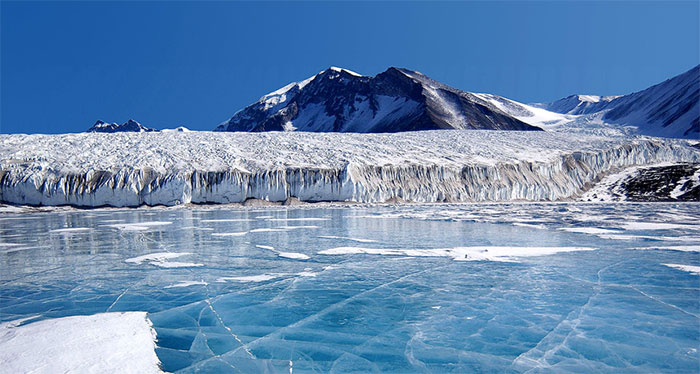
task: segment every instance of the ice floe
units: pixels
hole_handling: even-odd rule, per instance
[[[550,255],[564,252],[596,250],[598,248],[588,247],[527,247],[505,246],[472,246],[468,247],[439,248],[429,249],[396,249],[374,248],[350,247],[337,247],[324,250],[318,252],[319,254],[328,255],[361,254],[394,255],[421,257],[451,257],[457,260],[464,260],[477,261],[481,260],[490,261],[503,261],[510,262],[519,257],[526,257]]]
[[[627,222],[629,223],[622,224],[621,227],[627,230],[641,231],[642,230],[664,230],[681,229],[685,230],[689,229],[694,230],[700,230],[700,225],[696,224],[680,224],[676,223],[654,222]]]
[[[87,227],[72,227],[70,228],[66,228],[50,230],[51,233],[59,233],[66,234],[77,233],[81,232],[90,231],[91,229]]]
[[[301,253],[289,252],[284,252],[280,251],[276,253],[278,254],[278,256],[286,258],[302,260],[306,260],[311,258],[309,256]]]
[[[691,274],[700,275],[700,266],[685,265],[679,264],[663,264],[663,265],[691,273]]]
[[[357,242],[366,243],[376,242],[376,240],[357,238],[345,237],[339,236],[325,235],[321,235],[323,236],[318,236],[318,238],[331,239],[336,239],[353,241]]]
[[[129,263],[140,264],[147,262],[151,265],[166,268],[195,267],[203,266],[204,264],[187,262],[178,262],[170,261],[170,259],[177,258],[183,256],[191,255],[192,253],[185,252],[181,253],[165,252],[161,252],[157,253],[153,253],[132,258],[126,259],[125,262]]]
[[[200,285],[204,286],[208,285],[208,283],[203,281],[183,281],[185,282],[181,282],[174,284],[166,286],[165,288],[181,288],[188,287],[196,285]]]
[[[145,231],[150,229],[154,227],[163,226],[172,224],[172,222],[156,221],[152,221],[148,222],[133,223],[121,224],[110,224],[106,226],[118,229],[124,231]]]
[[[151,373],[162,373],[159,360],[155,352],[155,334],[145,312],[126,312],[122,313],[106,313],[49,319],[18,326],[12,322],[0,324],[0,371],[6,373]]]
[[[248,232],[246,231],[242,231],[244,232],[238,232],[220,233],[212,233],[212,236],[218,236],[222,237],[233,236],[243,236],[247,234]]]

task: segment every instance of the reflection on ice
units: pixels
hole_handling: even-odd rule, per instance
[[[689,271],[700,267],[700,210],[698,204],[493,204],[318,207],[260,210],[202,207],[131,210],[105,209],[5,215],[0,220],[0,322],[29,318],[18,327],[51,330],[39,322],[54,323],[64,317],[113,315],[122,312],[146,312],[157,333],[155,350],[166,371],[182,373],[279,373],[366,372],[491,372],[504,373],[541,372],[667,373],[696,372],[700,358],[700,286],[697,275]],[[144,356],[155,357],[152,336],[150,346],[142,346]],[[623,227],[624,222],[654,223],[650,225]],[[57,230],[86,228],[71,235]]]

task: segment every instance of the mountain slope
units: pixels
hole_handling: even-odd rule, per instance
[[[120,125],[113,123],[109,124],[99,120],[90,128],[85,132],[99,132],[104,133],[127,132],[153,132],[159,130],[152,129],[145,127],[136,121],[130,119],[126,122]]]
[[[587,95],[573,95],[554,102],[534,105],[547,110],[564,114],[579,115],[596,113],[606,111],[602,118],[606,123],[637,127],[639,133],[646,135],[696,139],[700,138],[700,64],[684,73],[641,91],[621,96],[604,97]]]
[[[368,133],[443,129],[542,130],[505,113],[490,103],[470,93],[458,90],[435,81],[417,72],[393,67],[373,77],[363,76],[345,69],[332,67],[306,80],[290,84],[263,97],[258,101],[235,114],[231,119],[218,126],[214,131],[245,131],[249,132],[270,131],[350,132]]]

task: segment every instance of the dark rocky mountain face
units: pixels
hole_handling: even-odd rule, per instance
[[[338,68],[330,68],[302,82],[293,83],[263,97],[257,102],[236,113],[230,120],[217,127],[214,131],[286,131],[341,132],[395,132],[417,130],[450,129],[537,130],[541,129],[521,121],[503,112],[492,104],[469,93],[458,90],[435,81],[419,73],[404,69],[392,68],[373,77],[362,76],[347,70]]]
[[[554,102],[536,105],[551,111],[567,114],[590,114],[604,111],[603,120],[609,123],[624,125],[636,126],[641,134],[656,136],[696,139],[700,138],[700,65],[699,65],[682,74],[641,91],[626,95],[613,97],[603,97],[587,95],[573,95]]]
[[[152,129],[145,127],[136,121],[130,119],[126,122],[120,125],[113,123],[109,124],[99,120],[90,128],[85,132],[101,132],[105,133],[126,132],[153,132],[159,130]]]
[[[686,201],[700,201],[700,164],[677,164],[673,165],[644,167],[607,187],[607,192],[617,200],[641,202]],[[594,200],[598,195],[593,195]]]
[[[700,165],[696,164],[682,164],[677,165],[653,167],[641,170],[637,174],[632,176],[621,183],[621,187],[625,192],[629,201],[700,201],[700,180],[698,177],[700,170]]]

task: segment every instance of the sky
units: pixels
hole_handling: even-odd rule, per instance
[[[291,82],[302,80],[334,65],[373,76],[392,66],[410,68],[464,91],[493,93],[522,102],[549,102],[575,93],[609,95],[632,93],[684,72],[700,63],[700,2],[636,1],[486,2],[468,1],[434,2],[292,2],[187,2],[183,1],[123,2],[37,1],[15,2],[0,0],[0,133],[61,133],[85,131],[97,120],[121,123],[133,118],[146,126],[160,129],[184,126],[196,130],[210,130],[262,96]]]

